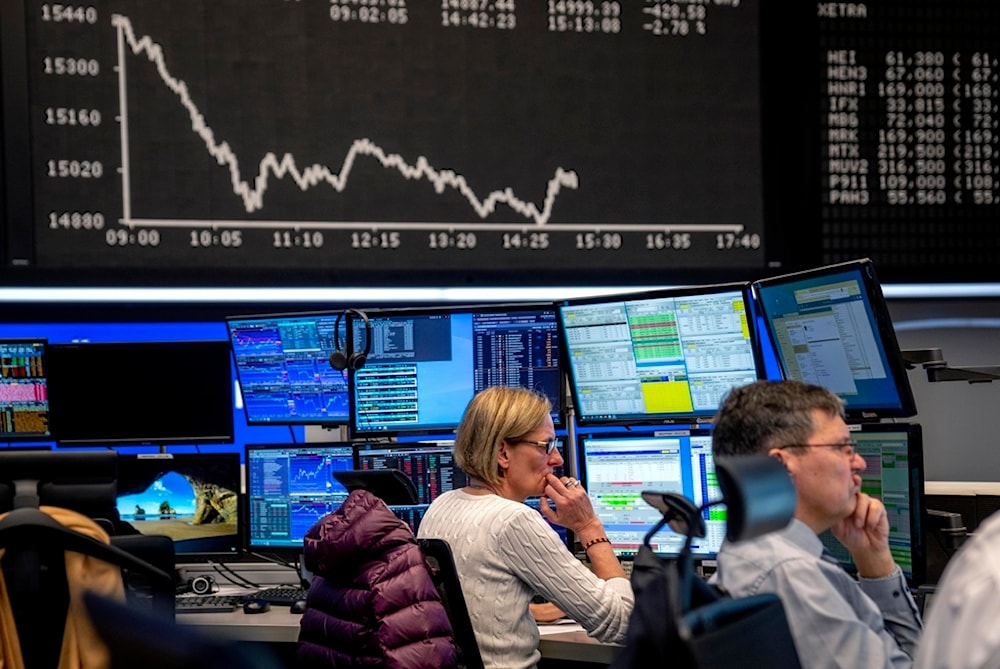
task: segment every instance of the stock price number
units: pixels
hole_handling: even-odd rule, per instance
[[[580,233],[575,236],[576,249],[581,250],[614,250],[622,248],[622,236],[618,233]]]
[[[146,247],[155,247],[159,246],[161,240],[159,231],[155,229],[135,229],[115,228],[113,229],[108,229],[105,234],[105,240],[107,245],[113,247],[127,247],[131,246]]]
[[[716,235],[716,249],[722,250],[729,249],[759,249],[761,241],[758,233],[721,233]]]
[[[58,212],[54,211],[50,211],[48,216],[49,228],[54,230],[58,229],[87,230],[100,230],[104,228],[105,224],[105,215],[101,212],[90,212],[68,211]]]
[[[651,250],[685,250],[691,248],[692,243],[690,233],[652,233],[646,235],[646,249]]]
[[[381,232],[377,230],[357,232],[351,233],[351,247],[355,249],[395,249],[401,247],[401,237],[399,232]]]
[[[502,249],[516,249],[539,250],[546,249],[550,246],[549,233],[539,232],[528,233],[522,232],[520,233],[504,233],[502,236]]]
[[[318,231],[302,231],[298,230],[290,231],[274,231],[272,238],[272,247],[282,249],[300,248],[309,249],[322,247],[324,243],[324,237],[322,232]]]
[[[209,248],[213,247],[232,248],[241,247],[243,242],[241,230],[224,230],[220,231],[216,230],[191,230],[189,244],[193,248]]]
[[[433,232],[428,234],[428,247],[432,249],[455,249],[462,250],[475,248],[477,244],[477,239],[475,233],[469,232],[452,232]]]

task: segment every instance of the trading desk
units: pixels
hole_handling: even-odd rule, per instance
[[[246,614],[241,609],[224,613],[182,613],[177,615],[178,623],[191,626],[208,635],[229,640],[274,643],[295,643],[298,639],[300,614],[292,614],[287,606],[274,606],[265,613]],[[618,646],[601,643],[591,638],[577,625],[546,625],[541,627],[539,649],[543,658],[605,665],[610,664]]]

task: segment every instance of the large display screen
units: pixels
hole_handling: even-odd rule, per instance
[[[764,370],[757,341],[749,284],[741,283],[682,288],[566,301],[558,305],[557,313],[564,344],[564,355],[577,419],[580,424],[669,423],[711,419],[728,390],[761,378]]]

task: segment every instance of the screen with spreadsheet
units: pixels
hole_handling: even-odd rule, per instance
[[[351,433],[353,437],[377,437],[401,434],[453,434],[472,395],[487,387],[500,385],[529,387],[543,394],[551,400],[553,422],[558,426],[562,423],[560,351],[555,314],[552,305],[516,304],[417,309],[382,310],[368,313],[371,345],[365,366],[350,373],[351,395]],[[354,341],[363,341],[362,322],[353,318]]]
[[[889,522],[889,546],[894,559],[912,585],[922,585],[926,574],[926,546],[923,528],[924,478],[922,431],[919,423],[880,423],[852,426],[851,438],[857,443],[857,450],[866,461],[866,469],[862,475],[862,491],[881,500],[887,511]],[[850,571],[856,570],[848,552],[828,531],[820,535],[827,549]]]
[[[36,439],[43,440],[50,438],[47,369],[45,358],[46,339],[1,339],[0,344],[0,442],[24,439]]]
[[[245,486],[247,505],[247,521],[246,542],[248,550],[270,552],[301,551],[305,534],[320,518],[339,507],[348,496],[348,492],[333,476],[333,471],[355,469],[354,449],[350,443],[332,443],[282,444],[245,444]]]
[[[641,492],[647,491],[680,493],[699,506],[723,498],[716,480],[710,432],[704,429],[659,430],[645,435],[627,433],[605,434],[583,434],[579,436],[580,477],[587,489],[596,512],[603,524],[617,556],[624,558],[634,557],[647,533],[662,517],[661,513],[642,499]],[[717,505],[703,511],[707,532],[705,538],[695,538],[692,544],[692,554],[697,560],[714,558],[726,534],[725,506]],[[682,549],[684,537],[666,527],[654,536],[650,544],[655,553],[675,556]]]
[[[339,344],[346,347],[347,319],[342,319],[340,340],[335,329],[340,312],[326,313],[262,315],[229,317],[227,326],[248,425],[266,425],[301,424],[331,426],[346,425],[348,417],[347,374],[330,366],[330,357]]]
[[[748,283],[732,283],[570,300],[559,304],[557,310],[568,376],[578,423],[584,425],[660,424],[685,423],[711,419],[725,394],[732,388],[763,377],[763,365],[756,335],[752,301]]]

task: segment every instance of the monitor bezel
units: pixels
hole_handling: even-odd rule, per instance
[[[200,451],[189,453],[123,453],[118,456],[119,482],[121,478],[123,469],[127,471],[130,462],[144,460],[151,461],[160,460],[199,463],[197,461],[222,463],[236,475],[234,491],[237,495],[237,514],[236,535],[219,535],[222,536],[233,536],[235,545],[233,550],[206,551],[178,551],[179,542],[174,539],[175,557],[177,563],[200,562],[215,559],[226,559],[233,560],[242,558],[245,543],[244,539],[245,525],[243,493],[243,472],[239,453],[235,451]],[[119,485],[115,502],[125,494]],[[122,518],[121,522],[129,522]],[[148,536],[140,531],[140,535]]]
[[[315,442],[295,443],[289,442],[245,443],[243,453],[243,489],[241,515],[243,526],[243,547],[245,554],[253,556],[271,555],[295,559],[301,558],[303,551],[304,541],[294,545],[266,544],[256,543],[253,536],[251,523],[252,519],[250,507],[253,503],[250,481],[251,471],[251,451],[296,450],[306,452],[313,450],[328,448],[349,448],[351,459],[351,469],[358,469],[357,445],[350,441],[332,441],[330,442]]]
[[[353,342],[351,336],[350,319],[343,310],[327,311],[282,312],[227,316],[225,319],[227,335],[243,408],[244,415],[248,426],[297,426],[312,425],[328,428],[346,427],[350,422],[350,390],[346,370],[344,374],[345,391],[347,395],[347,415],[327,418],[319,417],[284,418],[280,420],[265,420],[252,415],[245,395],[242,375],[243,371],[239,362],[233,342],[233,324],[241,321],[304,320],[320,318],[328,318],[334,324],[341,317],[340,329],[344,329],[344,338],[339,341],[347,350],[352,350]],[[324,351],[328,365],[330,356],[336,350]]]
[[[789,378],[787,367],[781,353],[775,322],[781,314],[768,313],[767,301],[761,296],[761,290],[776,287],[786,287],[791,284],[813,282],[842,275],[857,278],[863,291],[869,317],[874,320],[872,333],[879,346],[897,398],[897,406],[852,406],[849,399],[843,397],[848,421],[875,421],[885,418],[911,418],[917,414],[917,408],[904,361],[886,301],[872,261],[867,258],[854,260],[761,279],[753,282],[753,293],[778,365],[783,378]]]
[[[224,340],[201,339],[193,340],[119,341],[50,342],[47,348],[49,368],[50,416],[53,440],[59,447],[120,446],[152,446],[218,444],[229,444],[235,441],[235,428],[232,402],[233,398],[231,357],[228,353],[228,344]],[[186,346],[203,348],[203,354],[213,347],[219,347],[217,396],[215,400],[223,409],[215,420],[216,434],[182,434],[174,430],[167,435],[111,433],[110,437],[91,434],[66,434],[71,431],[65,427],[69,422],[65,408],[73,401],[59,402],[61,392],[58,366],[52,369],[52,361],[58,357],[58,351],[90,348],[90,356],[99,349],[109,350],[130,348],[141,353],[144,349],[150,358],[167,347],[181,348]],[[60,388],[56,396],[57,401],[52,401],[52,388]],[[124,389],[132,393],[142,393],[142,388]]]
[[[10,432],[0,432],[0,442],[6,443],[34,441],[41,442],[53,441],[52,427],[50,417],[50,408],[47,389],[49,384],[48,375],[47,351],[50,344],[47,337],[6,337],[0,339],[0,346],[11,344],[28,344],[33,345],[40,344],[42,348],[40,357],[42,362],[43,376],[39,378],[43,380],[46,390],[46,398],[44,402],[45,412],[46,431],[42,433]]]
[[[558,394],[556,398],[551,398],[553,407],[552,416],[554,426],[557,430],[565,427],[566,398],[563,365],[564,355],[557,317],[553,302],[521,302],[513,303],[466,304],[449,306],[411,307],[370,310],[366,312],[371,326],[375,326],[380,318],[393,317],[451,315],[455,314],[539,312],[552,311],[555,341],[559,347],[556,371],[558,378]],[[384,438],[409,437],[437,437],[453,439],[461,418],[460,414],[454,424],[444,426],[398,427],[390,429],[375,429],[359,426],[357,404],[355,393],[357,370],[349,370],[348,381],[350,413],[349,433],[354,440],[376,440]],[[372,364],[374,353],[369,353],[365,368]],[[353,335],[355,318],[351,314],[352,320],[351,330]]]
[[[564,377],[569,390],[576,424],[583,428],[593,428],[619,426],[681,426],[691,424],[700,425],[712,422],[718,407],[709,411],[695,411],[609,417],[593,416],[581,413],[580,390],[571,361],[572,356],[563,310],[581,306],[627,302],[637,302],[655,299],[678,298],[700,295],[710,295],[728,292],[740,292],[744,303],[749,347],[752,355],[757,380],[765,378],[765,368],[756,321],[756,306],[749,281],[740,281],[657,289],[564,300],[556,303],[557,319],[561,340],[561,359],[564,365]]]

